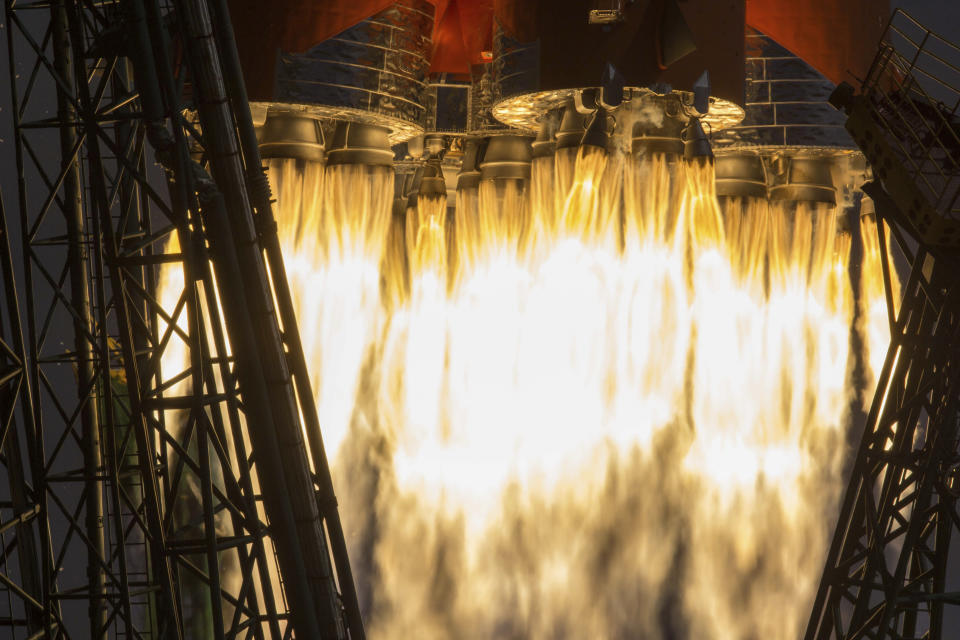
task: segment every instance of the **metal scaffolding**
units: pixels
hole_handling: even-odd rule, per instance
[[[960,50],[899,11],[892,18],[879,53],[859,93],[842,84],[830,100],[848,112],[847,127],[873,167],[876,180],[863,188],[875,201],[892,342],[883,365],[805,637],[809,640],[943,639],[949,608],[960,606],[960,585],[950,571],[949,543],[960,522],[960,356],[960,197]],[[912,265],[901,301],[897,301],[890,283],[896,249]]]
[[[0,623],[7,638],[146,637],[363,638],[353,581],[277,238],[268,185],[261,163],[224,0],[5,1],[18,205],[0,216],[0,270],[7,302],[0,320],[0,443],[5,474],[0,481]],[[172,300],[161,296],[160,279],[167,274],[184,279]],[[20,230],[12,244],[7,227]]]

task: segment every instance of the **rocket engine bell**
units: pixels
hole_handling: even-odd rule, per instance
[[[485,147],[482,158],[479,163],[481,181],[509,179],[529,180],[531,173],[532,150],[530,137],[512,134],[508,133],[491,137]]]
[[[447,198],[447,190],[445,184],[445,180],[439,158],[435,157],[427,161],[424,168],[417,193],[418,197],[437,198]]]
[[[385,127],[349,121],[339,121],[336,126],[327,155],[328,159],[328,165],[347,164],[360,164],[370,166],[392,166],[394,156],[389,143],[389,130]]]
[[[476,189],[479,185],[481,173],[477,165],[478,161],[478,157],[481,150],[479,139],[472,138],[467,140],[464,146],[464,154],[457,180],[457,190]]]
[[[716,181],[716,193],[719,198],[732,197],[746,197],[762,199],[767,199],[767,180],[763,160],[759,153],[745,152],[728,153],[717,155],[715,164]]]
[[[262,158],[292,158],[310,161],[323,162],[325,158],[324,136],[320,122],[316,118],[293,112],[280,111],[272,113],[268,116],[263,126],[259,128],[259,145]]]
[[[770,190],[770,200],[782,200],[802,202],[819,202],[837,205],[836,190],[833,181],[831,166],[832,160],[826,157],[810,157],[796,156],[787,160],[785,165],[779,175],[779,180]]]

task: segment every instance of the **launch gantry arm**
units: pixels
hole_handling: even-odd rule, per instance
[[[873,167],[875,180],[862,189],[875,200],[892,338],[849,481],[805,636],[806,640],[901,639],[943,639],[949,608],[960,608],[960,589],[948,571],[949,542],[960,524],[957,500],[960,495],[960,283],[960,99],[960,49],[935,35],[899,10],[893,16],[870,73],[859,92],[843,83],[830,100],[848,113],[847,128]],[[890,274],[894,266],[887,231],[911,266],[901,301],[894,300]]]

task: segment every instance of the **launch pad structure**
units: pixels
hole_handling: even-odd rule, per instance
[[[278,237],[273,205],[226,0],[5,1],[6,33],[18,192],[0,207],[0,452],[0,596],[7,601],[0,627],[10,638],[365,638],[363,620]],[[875,200],[892,342],[883,365],[805,637],[809,640],[945,638],[944,611],[960,601],[948,575],[950,541],[960,522],[960,369],[960,197],[960,49],[896,11],[869,76],[859,89],[841,85],[832,100],[847,113],[847,128],[873,168],[874,179],[862,189]],[[159,268],[172,265],[184,274],[183,295],[167,301],[160,295]],[[898,301],[892,283],[894,248],[910,262],[910,276]],[[438,156],[428,175],[439,198],[444,180]],[[160,366],[171,356],[185,367]]]
[[[948,62],[960,60],[959,49],[897,10],[864,85],[856,94],[849,85],[840,85],[831,100],[848,114],[847,127],[873,167],[876,178],[862,188],[876,203],[881,248],[891,340],[854,465],[806,635],[809,639],[948,637],[944,611],[960,602],[951,577],[950,543],[960,523],[957,508],[960,434],[958,428],[960,389],[956,371],[960,351],[957,228],[960,205],[960,137],[955,118],[960,102],[960,68]],[[889,281],[893,263],[891,244],[912,264],[902,299],[896,300]],[[887,228],[895,241],[887,241]]]
[[[363,637],[341,528],[289,296],[264,175],[224,3],[7,3],[8,48],[19,181],[18,214],[25,294],[17,296],[9,278],[7,312],[15,333],[5,356],[14,368],[4,379],[11,408],[5,417],[5,458],[13,503],[2,530],[16,539],[4,559],[6,592],[19,601],[4,624],[35,637],[70,637],[78,619],[89,620],[88,637],[102,637],[112,629],[132,637],[234,636],[249,633],[279,638],[295,627],[303,637]],[[156,266],[180,263],[188,279],[184,295],[169,307],[157,298]],[[171,348],[184,352],[189,367],[173,376],[159,365]],[[70,346],[45,340],[51,326],[71,322],[76,339]],[[209,629],[184,629],[185,608],[209,612]],[[188,121],[183,95],[188,84],[199,121]],[[58,158],[45,158],[51,135],[59,138]],[[57,115],[45,118],[50,91],[56,94]],[[241,584],[224,589],[224,565]],[[14,411],[22,417],[21,435],[12,427]],[[153,154],[164,172],[157,177]],[[155,189],[166,182],[169,196]]]

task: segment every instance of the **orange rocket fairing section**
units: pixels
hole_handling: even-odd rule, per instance
[[[746,0],[746,22],[773,39],[822,73],[834,83],[863,79],[866,75],[890,14],[890,0]]]
[[[493,0],[436,0],[436,18],[433,39],[433,56],[431,62],[430,73],[469,74],[471,65],[490,61],[483,58],[483,52],[490,52],[492,48],[493,14]]]
[[[273,0],[270,4],[257,0],[230,0],[230,8],[236,37],[241,46],[242,61],[251,95],[267,95],[271,92],[277,51],[301,53],[389,7],[394,0]],[[483,53],[491,51],[494,0],[426,0],[436,8],[430,73],[469,74],[470,65],[484,62]],[[255,42],[255,46],[243,44]]]

